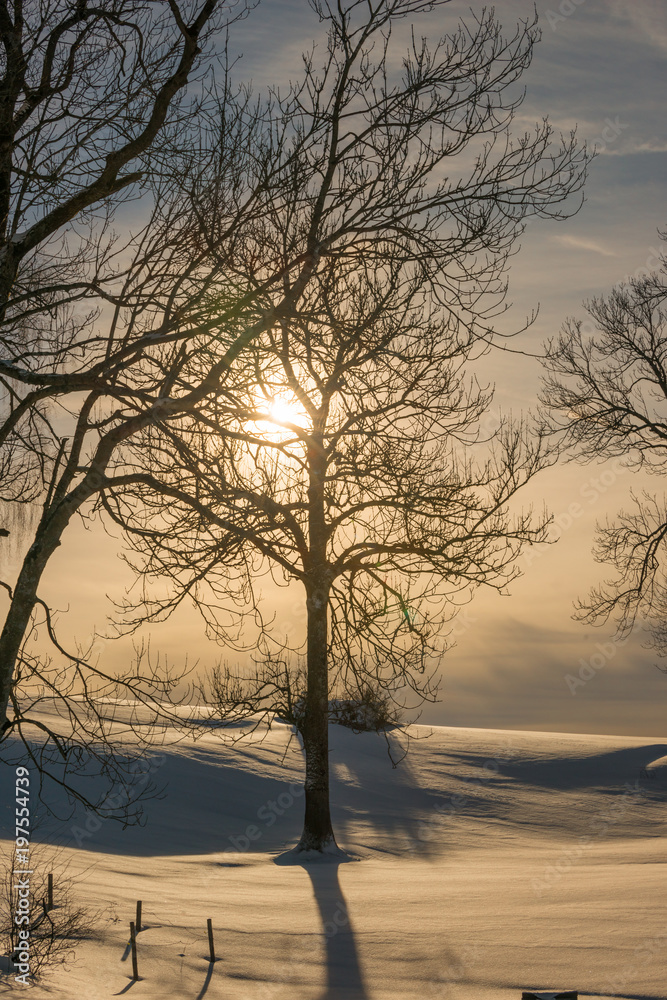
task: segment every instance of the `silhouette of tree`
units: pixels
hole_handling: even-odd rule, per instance
[[[462,329],[463,342],[486,344],[491,340],[493,318],[505,308],[506,268],[527,216],[561,217],[573,211],[563,203],[583,183],[587,158],[572,136],[555,141],[548,121],[513,140],[510,129],[522,96],[511,90],[529,62],[538,32],[535,23],[522,22],[508,39],[488,11],[431,47],[413,38],[401,71],[393,60],[392,32],[397,22],[441,6],[425,0],[387,0],[373,8],[356,1],[339,7],[313,3],[329,34],[322,66],[308,53],[300,82],[254,102],[246,88],[233,88],[229,69],[202,84],[201,98],[181,105],[168,123],[166,112],[197,58],[198,38],[216,7],[211,1],[189,24],[169,6],[192,62],[183,65],[178,46],[158,46],[155,53],[177,61],[176,80],[161,99],[154,66],[151,86],[141,84],[147,41],[141,50],[122,35],[119,51],[141,52],[139,67],[110,63],[137,83],[135,106],[111,123],[76,140],[76,171],[65,157],[34,175],[40,197],[51,206],[62,186],[70,213],[43,208],[45,241],[21,256],[7,251],[18,264],[3,316],[9,357],[0,367],[9,412],[0,434],[4,497],[11,501],[39,500],[43,510],[15,584],[0,643],[0,681],[3,732],[27,725],[25,698],[17,698],[17,680],[43,682],[46,670],[23,655],[25,635],[45,608],[38,600],[39,583],[73,516],[107,505],[146,480],[135,465],[135,444],[167,439],[231,399],[228,382],[247,369],[244,357],[270,331],[305,321],[304,309],[336,289],[332,279],[359,275],[359,315],[371,319],[364,300],[382,281],[410,295],[422,295],[427,316],[437,307]],[[143,189],[146,216],[123,244],[109,239],[107,216],[96,209],[102,197],[121,198]],[[99,89],[113,77],[93,46],[83,65]],[[94,180],[71,193],[67,177],[85,176],[84,164],[99,165],[109,189]],[[76,121],[97,123],[86,74]],[[68,659],[80,682],[95,675],[95,666],[79,651]],[[21,171],[11,174],[21,209],[39,214],[41,201],[21,196]],[[243,565],[248,547],[230,535],[227,560]],[[56,261],[50,237],[67,233],[66,253]],[[453,173],[460,153],[461,177]]]
[[[505,308],[506,267],[527,215],[564,215],[563,201],[582,183],[586,157],[571,138],[552,149],[549,124],[513,142],[509,129],[520,100],[507,95],[529,61],[537,27],[524,22],[508,41],[490,12],[431,47],[413,40],[399,76],[390,57],[391,28],[398,19],[431,8],[414,0],[393,0],[370,10],[357,2],[341,7],[315,4],[330,33],[322,67],[307,54],[303,80],[272,100],[278,119],[291,123],[286,172],[261,224],[261,245],[238,264],[253,274],[264,260],[285,272],[297,252],[317,262],[305,280],[285,281],[283,290],[291,296],[231,367],[222,394],[202,400],[191,416],[152,428],[133,447],[135,495],[126,476],[122,490],[107,490],[99,501],[145,551],[144,573],[166,575],[173,587],[169,598],[143,602],[128,627],[164,617],[187,596],[194,597],[214,635],[232,643],[243,615],[231,602],[254,604],[252,578],[264,561],[305,588],[308,615],[306,712],[303,730],[307,763],[306,821],[300,847],[322,849],[332,841],[328,796],[327,733],[329,661],[361,682],[383,671],[387,690],[411,687],[421,696],[430,696],[424,673],[428,630],[413,622],[407,591],[385,581],[381,571],[405,575],[425,600],[419,581],[429,572],[435,589],[506,583],[520,545],[541,538],[542,527],[522,518],[512,526],[505,508],[518,488],[548,460],[539,434],[531,444],[523,427],[501,427],[494,458],[481,471],[453,458],[452,442],[469,440],[489,397],[465,386],[458,366],[490,345],[493,317]],[[270,666],[256,677],[254,695],[225,678],[241,709],[284,702],[288,680]],[[209,344],[191,352],[188,383],[198,383],[211,361]],[[254,421],[284,425],[288,440],[246,429]],[[302,420],[279,419],[273,406],[300,406]],[[400,647],[404,629],[415,645]],[[462,176],[453,176],[458,153]]]
[[[0,723],[2,735],[19,734],[33,763],[92,809],[94,801],[67,780],[68,769],[94,759],[113,785],[129,778],[125,767],[137,757],[136,749],[114,760],[114,740],[109,738],[109,718],[91,696],[115,692],[127,696],[128,684],[140,702],[166,696],[171,684],[162,673],[138,669],[132,678],[111,679],[85,662],[85,651],[66,654],[55,637],[53,616],[37,595],[41,576],[72,515],[101,487],[119,432],[113,409],[120,407],[137,422],[137,409],[151,410],[151,384],[122,374],[152,349],[154,365],[162,343],[182,331],[166,304],[171,294],[173,310],[188,278],[172,236],[193,238],[188,212],[173,213],[177,184],[168,180],[169,169],[184,170],[183,156],[202,111],[203,99],[187,95],[188,86],[205,79],[216,32],[246,12],[243,6],[209,0],[144,4],[135,0],[106,0],[65,4],[47,0],[39,4],[0,4],[0,417],[0,496],[7,525],[0,533],[32,540],[15,583],[1,582],[10,604],[0,638]],[[40,620],[71,668],[67,678],[58,665],[29,653],[23,641]],[[136,215],[145,219],[125,244],[111,229],[121,209],[133,200],[142,204]],[[44,696],[59,701],[65,719],[46,724],[37,707]],[[24,511],[42,505],[37,525]],[[162,305],[162,323],[150,325]],[[86,446],[97,435],[97,448]]]
[[[589,332],[590,323],[570,319],[557,339],[549,343],[545,362],[548,373],[541,396],[547,428],[558,436],[565,452],[580,462],[619,459],[627,469],[660,475],[667,472],[667,295],[664,260],[662,271],[621,284],[605,297],[593,299],[586,307],[596,330]],[[627,637],[638,620],[648,629],[649,643],[663,654],[667,651],[667,582],[665,578],[665,541],[667,537],[667,507],[664,496],[644,490],[630,491],[631,507],[621,510],[617,518],[599,525],[594,552],[596,560],[613,566],[617,575],[591,591],[589,598],[578,602],[576,616],[591,625],[614,619],[620,637]]]

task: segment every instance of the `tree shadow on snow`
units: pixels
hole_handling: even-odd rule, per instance
[[[326,985],[318,1000],[369,1000],[359,957],[352,919],[340,884],[339,873],[340,861],[333,859],[301,865],[311,880],[314,896],[319,910],[325,941],[326,963]]]
[[[163,795],[145,802],[145,824],[122,829],[122,824],[97,816],[78,805],[72,814],[61,788],[52,785],[44,790],[60,819],[45,815],[39,833],[44,842],[121,855],[144,856],[225,853],[225,865],[244,864],[244,854],[277,852],[297,842],[303,819],[303,779],[301,766],[284,767],[266,756],[262,747],[237,745],[233,750],[197,745],[184,752],[161,747],[161,754],[147,753],[155,783],[163,788]],[[373,733],[356,734],[332,724],[331,732],[331,779],[333,823],[342,843],[360,842],[386,852],[399,854],[409,848],[428,855],[434,847],[420,838],[422,817],[432,815],[432,794],[420,788],[407,760],[393,769],[383,736]],[[0,791],[9,802],[11,768],[0,770]],[[137,780],[130,793],[141,791],[141,780]]]
[[[331,801],[333,824],[338,840],[344,844],[357,842],[391,854],[401,854],[408,850],[427,857],[442,850],[442,841],[437,846],[422,836],[423,820],[432,818],[434,801],[440,797],[421,787],[412,767],[409,755],[394,768],[388,753],[388,744],[383,735],[372,732],[356,733],[337,725],[331,725],[330,732]],[[393,734],[388,734],[389,747],[396,759],[401,757],[400,747]]]

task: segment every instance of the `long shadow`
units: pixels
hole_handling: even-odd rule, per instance
[[[569,800],[564,814],[553,816],[551,792],[596,792],[596,808],[602,807],[600,796],[619,798],[626,793],[625,783],[639,782],[647,800],[665,798],[664,784],[641,770],[666,753],[665,743],[587,753],[585,749],[557,759],[532,755],[501,762],[498,774],[483,772],[481,754],[452,747],[444,753],[438,743],[428,755],[429,770],[413,769],[409,758],[392,770],[383,738],[373,733],[354,734],[340,726],[330,726],[332,775],[331,786],[334,824],[343,841],[368,843],[380,851],[399,854],[407,850],[425,857],[456,846],[456,836],[447,820],[453,792],[462,795],[461,815],[502,820],[509,825],[544,829],[546,819],[552,833],[581,831],[589,822],[590,801],[583,795],[580,802]],[[227,853],[226,864],[243,864],[245,853],[279,851],[298,838],[303,812],[301,767],[279,767],[281,746],[269,752],[253,744],[231,748],[198,744],[185,750],[165,748],[154,758],[155,782],[166,787],[165,797],[146,802],[146,826],[125,828],[79,809],[66,821],[45,817],[39,833],[41,842],[112,854],[142,856]],[[62,815],[67,816],[70,808],[61,788],[45,788],[45,796]],[[0,769],[0,799],[10,803],[14,770],[8,766]],[[25,752],[15,739],[11,746],[3,743],[3,760]],[[9,806],[0,815],[0,825],[10,830]],[[81,774],[82,791],[93,776]],[[424,826],[435,835],[424,838]],[[445,805],[442,822],[437,813]],[[430,788],[431,773],[436,784]]]
[[[138,980],[132,980],[117,993],[113,994],[115,996],[123,995],[131,989],[135,985]]]
[[[208,990],[212,977],[214,969],[215,963],[210,961],[209,962],[209,966],[205,980],[201,990],[196,999],[196,1000],[200,1000],[204,997]]]
[[[341,886],[338,872],[340,861],[329,860],[302,865],[311,880],[314,895],[320,914],[325,941],[326,957],[326,984],[319,1000],[368,1000],[368,995],[360,962],[353,924]]]

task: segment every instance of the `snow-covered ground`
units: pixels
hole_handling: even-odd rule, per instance
[[[333,817],[339,843],[359,861],[283,864],[279,855],[298,839],[302,817],[301,756],[286,727],[278,724],[230,748],[214,729],[201,739],[164,748],[152,758],[156,780],[168,784],[165,798],[148,803],[146,826],[126,829],[79,814],[54,834],[75,867],[87,870],[76,888],[77,898],[98,912],[95,937],[78,945],[75,962],[29,990],[32,997],[95,1000],[128,993],[133,997],[244,1000],[445,1000],[519,1000],[522,989],[578,990],[581,995],[657,1000],[667,999],[667,847],[664,838],[667,803],[667,740],[467,729],[414,727],[409,756],[394,770],[383,737],[331,727]],[[144,928],[137,938],[140,981],[132,982],[127,942],[136,899],[142,899]],[[212,918],[218,962],[209,964],[206,918]],[[4,774],[3,800],[11,794]]]

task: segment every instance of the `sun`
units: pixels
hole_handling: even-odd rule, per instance
[[[253,422],[258,433],[265,438],[275,440],[283,440],[287,437],[291,437],[299,428],[307,431],[308,423],[308,416],[305,410],[293,396],[287,397],[276,394],[272,396],[264,395],[255,403],[258,413]]]
[[[303,419],[303,414],[296,405],[280,398],[275,398],[268,404],[268,412],[272,420],[280,424],[286,423],[291,424],[300,424]]]

